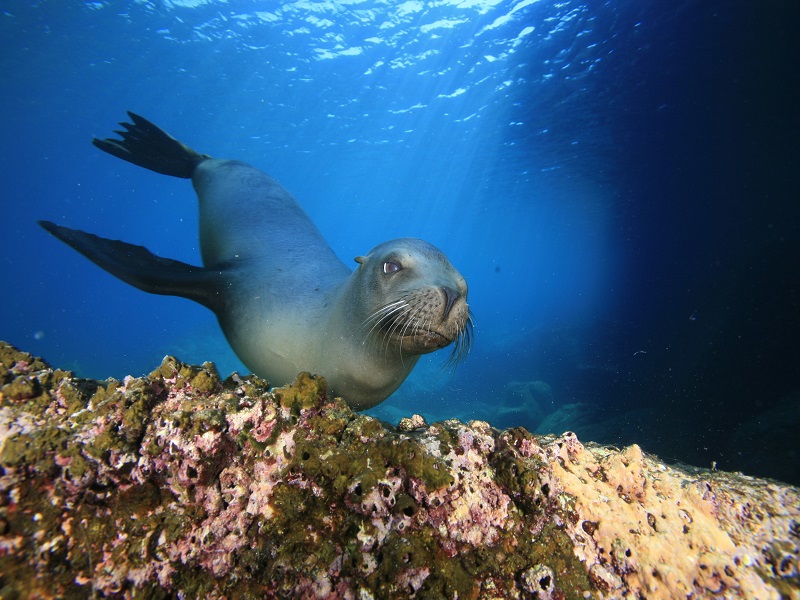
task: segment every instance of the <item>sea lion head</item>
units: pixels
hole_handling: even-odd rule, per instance
[[[416,356],[437,350],[456,342],[450,360],[457,363],[471,348],[473,325],[472,318],[467,302],[468,287],[464,278],[452,265],[444,253],[430,243],[414,238],[401,238],[385,242],[372,249],[367,255],[354,258],[359,265],[355,274],[363,293],[360,311],[363,315],[364,343],[380,343],[387,353],[395,349],[401,357]]]

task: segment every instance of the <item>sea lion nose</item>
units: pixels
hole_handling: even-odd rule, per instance
[[[446,303],[445,301],[444,315],[443,313],[444,318],[447,318],[455,303],[461,296],[459,292],[448,287],[443,287],[442,290],[444,292]]]

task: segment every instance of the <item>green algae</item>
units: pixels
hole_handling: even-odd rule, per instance
[[[355,488],[359,491],[350,498],[353,503],[360,502],[361,497],[367,496],[378,483],[394,472],[411,475],[423,481],[429,491],[452,485],[453,480],[442,460],[432,457],[416,440],[387,432],[376,419],[363,416],[358,416],[345,425],[344,419],[334,417],[334,426],[317,431],[331,431],[320,436],[295,438],[295,452],[291,458],[290,469],[303,473],[323,485],[331,485],[335,494],[344,494],[349,488]],[[370,444],[363,444],[363,439],[371,439]]]
[[[203,394],[208,394],[214,392],[220,387],[221,381],[215,366],[213,363],[206,362],[201,367],[199,371],[191,378],[190,383],[191,388],[196,392]]]
[[[497,461],[495,479],[507,492],[514,501],[529,513],[534,514],[540,510],[546,501],[547,492],[542,489],[542,484],[539,477],[539,472],[544,466],[540,460],[520,456],[518,450],[525,442],[538,446],[533,435],[526,430],[521,428],[506,430],[499,438],[498,451],[506,460]]]
[[[42,394],[42,386],[36,378],[32,377],[19,377],[2,387],[2,393],[10,399],[18,401],[39,398]]]
[[[258,398],[269,394],[269,386],[266,381],[254,375],[239,376],[236,372],[222,382],[222,388],[229,393],[229,395],[224,396],[234,402],[234,408],[237,401],[230,394],[232,392],[240,392],[244,398]]]
[[[5,372],[1,375],[3,379],[7,378],[16,365],[23,362],[27,364],[30,371],[41,371],[50,368],[43,360],[28,353],[19,350],[13,346],[5,342],[0,342],[0,364]]]
[[[2,446],[2,452],[0,452],[0,464],[18,468],[25,467],[45,474],[52,475],[58,471],[52,460],[53,455],[63,450],[66,446],[68,434],[60,428],[50,425],[46,425],[35,429],[35,434],[13,435],[6,439]]]
[[[305,372],[301,372],[293,384],[275,390],[275,395],[278,402],[281,406],[292,409],[295,413],[302,409],[307,409],[321,405],[322,401],[327,398],[327,384],[324,378]]]
[[[128,449],[132,449],[138,447],[142,439],[153,408],[159,400],[152,387],[148,382],[141,380],[136,380],[126,387],[124,400],[122,406],[122,414],[121,433]]]
[[[86,409],[91,397],[98,387],[96,382],[78,381],[73,381],[66,378],[62,380],[57,388],[57,393],[63,400],[66,406],[66,411],[70,415],[79,423],[87,423],[92,417],[92,411],[86,411],[79,415],[77,414]]]
[[[214,363],[207,362],[198,367],[181,363],[177,358],[167,355],[157,369],[150,373],[147,379],[151,381],[160,381],[166,384],[171,384],[176,388],[189,388],[195,393],[201,395],[207,395],[220,389],[222,384]]]

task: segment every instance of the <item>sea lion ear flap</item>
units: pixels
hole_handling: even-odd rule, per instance
[[[354,258],[355,262],[356,262],[363,265],[366,260],[366,257],[364,256],[358,256]]]

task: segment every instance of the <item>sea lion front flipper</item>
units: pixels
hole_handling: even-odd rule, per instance
[[[191,178],[196,165],[212,157],[197,152],[171,136],[147,119],[129,111],[128,115],[133,123],[119,123],[126,129],[122,131],[114,131],[123,139],[117,140],[109,138],[105,139],[93,138],[92,143],[103,151],[126,161],[159,173],[182,178]]]
[[[195,301],[217,312],[223,305],[223,291],[226,280],[224,272],[217,269],[208,269],[191,265],[175,260],[157,256],[142,246],[105,238],[82,231],[60,226],[48,221],[39,221],[40,225],[55,237],[72,247],[102,268],[123,281],[149,293],[184,297]]]

